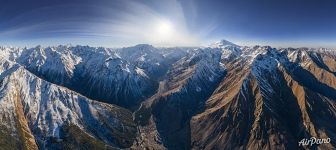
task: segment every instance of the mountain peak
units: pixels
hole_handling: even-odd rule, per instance
[[[138,44],[132,47],[141,48],[141,47],[144,48],[153,48],[153,46],[149,44]]]
[[[223,39],[223,40],[218,41],[210,45],[210,47],[214,47],[212,48],[216,47],[220,47],[219,48],[230,46],[239,47],[239,46],[229,41]]]

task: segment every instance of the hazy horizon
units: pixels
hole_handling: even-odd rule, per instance
[[[38,43],[34,44],[23,45],[19,44],[4,44],[0,43],[0,46],[5,47],[25,48],[32,48],[40,46],[44,47],[48,47],[67,46],[83,46],[96,47],[113,48],[117,48],[132,47],[138,45],[144,44],[151,45],[158,48],[165,48],[184,47],[207,47],[216,42],[223,40],[228,40],[226,39],[220,39],[218,40],[209,42],[204,44],[198,45],[185,45],[187,46],[179,45],[181,46],[175,45],[167,46],[157,45],[149,43],[141,43],[125,45],[117,45],[113,46],[113,45],[108,46],[91,44],[79,43],[57,43],[47,44],[43,43],[39,44]],[[245,46],[249,47],[258,46],[269,46],[275,48],[317,48],[315,49],[321,48],[325,48],[333,50],[336,50],[336,46],[321,46],[315,45],[317,46],[310,45],[312,46],[296,45],[290,45],[286,46],[282,45],[271,45],[266,43],[262,44],[263,42],[259,44],[255,44],[247,42],[237,42],[229,40],[227,41],[229,41],[240,46]]]

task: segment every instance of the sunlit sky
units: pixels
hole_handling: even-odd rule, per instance
[[[144,43],[159,46],[198,46],[205,45],[218,40],[225,39],[241,45],[270,45],[276,47],[299,47],[303,46],[312,47],[336,47],[336,1],[332,0],[0,0],[0,45],[25,46],[68,44],[113,47],[129,46]]]

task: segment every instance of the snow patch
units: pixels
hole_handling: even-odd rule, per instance
[[[136,69],[135,70],[137,74],[147,78],[149,78],[143,69],[136,67]]]

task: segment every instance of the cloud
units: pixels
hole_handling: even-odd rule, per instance
[[[192,46],[200,44],[201,38],[212,29],[211,24],[209,28],[205,27],[199,31],[192,31],[189,27],[187,23],[185,11],[181,4],[177,0],[154,2],[150,4],[145,2],[137,1],[126,1],[118,0],[109,3],[95,4],[84,3],[79,5],[69,4],[42,7],[31,10],[13,18],[9,22],[8,26],[16,24],[17,25],[6,28],[0,29],[0,36],[4,36],[15,39],[29,39],[29,40],[45,38],[52,38],[56,39],[69,38],[85,41],[95,41],[95,39],[104,39],[105,45],[110,46],[123,44],[130,45],[141,43],[147,43],[159,46]],[[162,22],[167,20],[172,24],[173,28],[169,37],[162,35],[157,31],[158,25]],[[194,16],[197,9],[191,9]],[[53,15],[47,15],[51,13]]]

